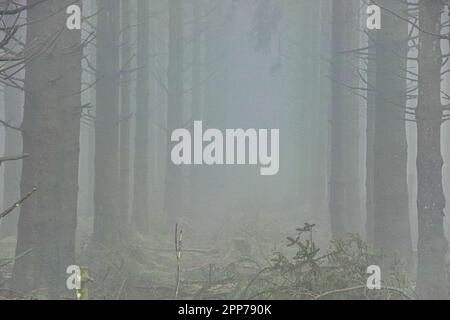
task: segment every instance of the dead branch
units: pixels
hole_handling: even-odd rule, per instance
[[[9,214],[17,208],[31,196],[37,189],[38,188],[34,187],[31,192],[30,192],[23,197],[23,198],[18,201],[1,213],[0,214],[0,220],[7,216]]]
[[[6,121],[0,119],[0,125],[1,123],[4,127],[17,131],[21,132],[24,131],[20,128],[12,125]]]
[[[0,157],[0,165],[4,162],[8,161],[12,161],[19,160],[29,157],[29,154],[24,154],[22,155],[12,156],[8,156]]]

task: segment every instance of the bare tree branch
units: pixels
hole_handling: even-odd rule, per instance
[[[4,162],[8,161],[12,161],[19,160],[29,157],[29,154],[24,154],[22,155],[12,156],[8,156],[0,157],[0,165]]]
[[[21,199],[8,208],[0,214],[0,220],[7,216],[9,214],[17,208],[31,196],[37,189],[35,186],[32,190]]]

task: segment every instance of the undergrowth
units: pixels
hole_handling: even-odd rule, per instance
[[[409,279],[405,263],[400,259],[392,259],[387,267],[382,255],[374,253],[358,235],[350,234],[344,239],[330,241],[327,248],[320,248],[315,239],[315,225],[306,223],[303,227],[297,228],[294,236],[287,237],[286,247],[269,251],[269,241],[260,241],[260,237],[231,238],[226,236],[227,242],[207,243],[217,248],[193,248],[195,241],[182,246],[181,270],[179,299],[287,299],[415,299],[413,284]],[[93,281],[89,285],[89,299],[174,299],[176,261],[175,252],[170,243],[155,236],[154,238],[134,237],[121,245],[110,248],[89,241],[79,252],[78,261],[80,265],[87,266]],[[383,265],[381,277],[382,284],[380,289],[371,290],[367,288],[367,268],[372,265]],[[8,283],[8,275],[3,268],[0,272],[0,284]],[[72,299],[75,297],[67,296],[62,299]]]
[[[270,265],[257,273],[241,293],[239,297],[243,299],[414,299],[414,294],[409,283],[405,266],[399,259],[393,259],[391,265],[386,269],[390,270],[382,279],[381,289],[368,290],[367,283],[368,276],[367,268],[372,265],[381,265],[383,257],[372,252],[364,241],[357,235],[351,234],[345,239],[331,241],[328,249],[325,253],[317,246],[314,237],[314,224],[305,223],[303,227],[296,229],[297,233],[295,237],[288,237],[288,247],[294,248],[295,252],[291,258],[280,252],[275,252]]]

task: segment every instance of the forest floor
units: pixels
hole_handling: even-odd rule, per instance
[[[256,274],[271,264],[275,252],[290,252],[286,247],[286,236],[295,231],[296,226],[290,223],[291,219],[267,218],[278,216],[269,214],[264,217],[242,214],[243,218],[233,219],[214,228],[197,227],[185,221],[180,224],[183,233],[177,299],[233,299],[246,298],[248,286]],[[109,248],[92,242],[90,238],[91,230],[86,226],[91,225],[92,221],[82,219],[79,223],[78,263],[82,266],[87,266],[92,281],[89,285],[89,295],[91,299],[175,299],[175,289],[177,285],[177,263],[173,228],[163,230],[154,227],[149,236],[134,236],[119,246]],[[0,240],[0,265],[7,263],[0,271],[0,291],[7,288],[11,276],[15,246],[15,239],[10,237]],[[324,231],[318,238],[326,238],[328,232]],[[70,300],[75,297],[62,297]],[[291,250],[291,255],[296,254]]]
[[[205,228],[199,229],[186,222],[179,225],[183,232],[182,239],[180,266],[177,299],[234,299],[245,298],[247,287],[256,274],[271,264],[275,252],[289,251],[286,247],[286,230],[295,231],[292,224],[282,222],[278,219],[244,219],[223,225],[219,228]],[[160,230],[153,230],[150,236],[136,237],[121,250],[117,248],[113,250],[93,245],[87,240],[85,248],[80,250],[80,262],[88,265],[93,279],[91,295],[101,299],[174,299],[177,285],[177,265],[174,230],[167,229],[165,233]]]
[[[345,244],[339,244],[343,249],[344,254],[339,253],[333,261],[338,267],[335,271],[321,266],[319,271],[313,270],[315,264],[320,258],[308,260],[309,253],[314,257],[326,257],[330,246],[328,229],[317,226],[314,231],[314,247],[309,240],[302,243],[309,247],[302,253],[302,246],[286,246],[293,239],[286,237],[294,235],[302,223],[293,224],[291,219],[282,219],[273,213],[262,216],[249,216],[221,224],[220,228],[198,228],[186,222],[179,224],[182,230],[181,257],[177,263],[175,244],[175,232],[172,228],[152,230],[149,236],[134,236],[120,246],[109,248],[92,242],[89,237],[90,231],[86,229],[79,237],[78,262],[81,266],[87,266],[92,280],[89,284],[89,299],[135,299],[139,300],[156,299],[239,299],[272,298],[314,299],[326,295],[334,298],[379,299],[414,298],[413,283],[406,279],[400,271],[389,285],[391,289],[386,290],[384,295],[372,296],[366,287],[366,268],[372,256],[365,251],[363,242],[356,238]],[[12,264],[10,259],[14,254],[15,242],[13,238],[0,239],[0,265],[7,263],[0,271],[0,291],[6,287],[11,274]],[[351,295],[334,295],[335,290],[351,291]],[[310,280],[320,274],[320,280]],[[88,220],[80,223],[83,230],[83,223],[90,224]],[[177,275],[177,266],[179,266],[179,281]],[[63,299],[75,299],[68,296]],[[356,246],[357,250],[350,249]]]

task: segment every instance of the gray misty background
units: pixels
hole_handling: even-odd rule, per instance
[[[81,266],[80,299],[448,299],[450,293],[448,243],[450,227],[445,204],[450,195],[449,1],[445,0],[271,0],[0,0],[0,205],[0,298],[76,299],[76,293],[66,286],[68,265]],[[172,131],[179,128],[193,129],[193,121],[202,121],[204,129],[280,129],[280,170],[276,176],[261,176],[257,165],[174,165],[170,159]],[[367,268],[373,264],[381,268],[381,290],[367,289]],[[367,29],[368,6],[376,4],[380,10],[381,30]],[[65,23],[76,13],[65,10],[72,5],[82,8],[81,30],[69,30]]]

